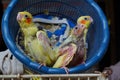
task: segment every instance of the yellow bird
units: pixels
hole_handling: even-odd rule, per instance
[[[22,12],[18,12],[17,16],[17,20],[20,26],[21,32],[23,33],[24,41],[25,52],[31,56],[33,60],[34,60],[40,63],[48,66],[52,66],[54,63],[56,59],[55,55],[54,57],[55,53],[52,49],[50,45],[51,44],[46,33],[47,32],[41,31],[43,30],[38,30],[37,26],[36,26],[34,22],[33,24],[33,18],[31,14],[32,13],[26,12],[28,11],[24,11]]]

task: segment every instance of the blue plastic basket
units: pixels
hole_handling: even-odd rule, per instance
[[[105,16],[100,8],[95,2],[94,0],[12,0],[5,13],[3,17],[2,24],[2,31],[4,40],[7,46],[17,59],[19,60],[25,65],[31,69],[36,71],[40,73],[55,74],[62,74],[66,73],[64,69],[60,68],[52,68],[44,66],[43,66],[39,68],[40,64],[34,62],[29,58],[24,53],[20,51],[16,44],[16,38],[19,28],[18,24],[16,20],[17,13],[20,11],[24,11],[24,10],[28,11],[34,15],[43,14],[43,11],[48,10],[50,13],[50,15],[62,17],[64,17],[70,20],[75,23],[78,17],[84,15],[88,15],[92,17],[94,21],[94,23],[90,29],[89,28],[89,32],[87,38],[89,46],[88,50],[86,63],[70,68],[69,69],[69,73],[77,73],[82,72],[88,69],[94,65],[98,62],[99,62],[105,53],[107,49],[109,41],[109,30],[107,21]]]

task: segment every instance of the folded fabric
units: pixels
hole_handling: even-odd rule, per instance
[[[11,53],[8,48],[6,51],[4,51],[0,52],[0,69],[2,73],[3,74],[7,75],[14,74],[19,74],[17,73],[22,74],[23,74],[24,69],[23,68],[23,64],[16,59]]]

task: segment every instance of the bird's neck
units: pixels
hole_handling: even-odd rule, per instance
[[[88,34],[88,29],[85,29],[84,32],[84,37],[83,35],[84,42],[86,42],[87,32]]]
[[[30,26],[28,27],[21,28],[22,31],[25,37],[36,36],[36,31],[37,33],[38,29],[34,24],[30,24],[32,25],[28,25]]]
[[[30,23],[23,22],[19,23],[21,28],[27,28],[35,25],[35,24],[31,22],[31,23]]]

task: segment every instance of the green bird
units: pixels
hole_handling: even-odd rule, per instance
[[[33,60],[34,60],[42,64],[49,66],[53,65],[56,59],[55,55],[54,57],[55,53],[52,49],[51,46],[51,44],[46,33],[47,32],[41,31],[43,30],[38,30],[37,26],[36,26],[34,22],[33,24],[33,18],[31,14],[32,13],[26,12],[28,11],[24,11],[22,12],[18,12],[17,16],[17,20],[19,24],[20,28],[24,38],[24,42],[25,52],[31,56]]]

